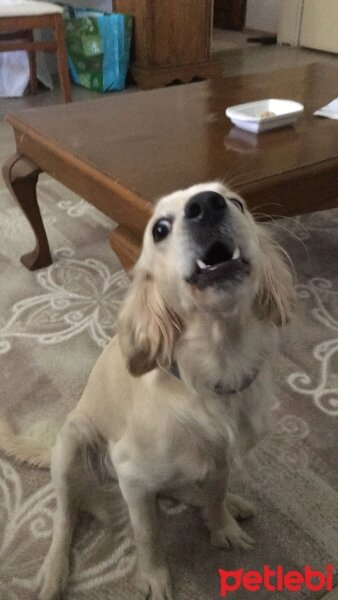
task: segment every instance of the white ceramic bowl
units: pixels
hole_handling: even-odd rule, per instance
[[[262,132],[292,124],[297,120],[299,116],[304,110],[304,106],[300,103],[292,100],[274,99],[266,99],[262,100],[233,106],[227,108],[225,114],[237,127],[253,132]]]

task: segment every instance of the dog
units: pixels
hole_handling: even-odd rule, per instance
[[[128,509],[138,555],[138,583],[146,596],[156,600],[173,600],[171,579],[161,547],[156,512],[156,498],[159,493],[200,505],[213,544],[221,547],[252,548],[253,541],[236,520],[251,513],[251,504],[228,491],[228,481],[231,464],[257,442],[269,426],[269,411],[272,402],[271,363],[278,348],[279,330],[291,318],[295,299],[292,273],[266,225],[256,223],[241,197],[219,182],[198,185],[170,194],[159,201],[146,228],[141,255],[133,270],[131,285],[119,317],[118,332],[102,353],[92,372],[82,397],[61,428],[51,454],[49,449],[14,434],[4,422],[0,427],[2,449],[20,459],[44,466],[50,463],[57,499],[57,506],[52,543],[39,575],[41,600],[54,600],[65,590],[69,574],[69,552],[78,510],[84,508],[101,516],[99,473],[107,471],[117,479]]]

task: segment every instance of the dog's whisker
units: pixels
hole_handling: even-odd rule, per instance
[[[231,188],[235,191],[234,187],[245,185],[248,179],[248,173],[243,170],[243,169],[239,167],[236,169],[232,168],[232,169],[225,173],[222,179],[222,183],[227,187]]]
[[[287,220],[292,222],[293,223],[294,223],[305,232],[308,234],[310,233],[310,229],[304,225],[301,221],[297,220],[297,218],[288,216],[286,214],[284,217],[284,214],[281,218],[284,220]],[[276,216],[275,214],[276,218],[279,218]]]
[[[273,242],[274,247],[278,249],[278,250],[287,260],[288,264],[289,264],[293,274],[294,280],[298,279],[297,278],[297,273],[293,262],[288,252],[275,240]],[[306,251],[308,251],[307,250],[306,246],[304,246]]]
[[[267,202],[261,203],[252,207],[250,207],[250,211],[254,214],[256,210],[262,207],[269,206],[276,206],[280,207],[284,206],[280,203],[274,202],[269,202],[271,201]],[[280,215],[271,215],[277,217]],[[263,214],[265,213],[260,213]]]
[[[273,217],[270,217],[270,219],[269,226],[274,227],[281,230],[286,233],[292,238],[296,241],[301,244],[301,245],[305,251],[307,257],[309,260],[309,252],[307,247],[303,240],[293,231],[282,225],[278,223],[276,223]],[[278,245],[279,249],[282,250],[282,246]]]
[[[288,228],[281,223],[286,220],[287,220],[293,223],[306,233],[309,234],[310,230],[295,218],[284,216],[280,217],[279,215],[274,215],[262,213],[254,213],[254,216],[259,217],[261,216],[269,220],[270,220],[270,224],[285,230],[291,235],[292,234],[298,241],[303,243],[303,240],[299,237],[297,235],[295,231]]]
[[[270,214],[266,213],[260,213],[254,212],[254,213],[250,211],[253,216],[258,219],[264,218],[262,219],[267,220],[269,220],[273,224],[282,228],[284,227],[286,231],[291,232],[291,230],[287,229],[287,227],[282,225],[282,221],[286,220],[290,220],[291,222],[296,224],[301,229],[308,234],[310,230],[301,223],[295,219],[290,217]],[[293,230],[292,232],[293,232],[295,236],[296,234]],[[278,223],[275,222],[277,221]]]
[[[243,178],[245,177],[240,175],[237,177],[233,177],[233,179],[228,182],[227,181],[227,186],[231,188],[233,191],[237,191],[237,193],[240,193],[242,188],[246,185],[247,181]]]

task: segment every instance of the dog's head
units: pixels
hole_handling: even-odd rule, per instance
[[[291,274],[266,227],[256,223],[246,208],[244,201],[222,184],[217,182],[197,185],[162,198],[158,203],[145,231],[141,255],[133,271],[133,281],[120,316],[119,325],[120,342],[130,370],[135,375],[141,375],[159,365],[167,369],[171,361],[175,341],[183,330],[189,326],[189,320],[198,310],[202,319],[205,311],[230,315],[252,314],[255,318],[272,320],[276,325],[282,325],[288,321],[293,303],[293,290]]]

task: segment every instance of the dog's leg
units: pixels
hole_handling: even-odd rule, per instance
[[[138,558],[138,571],[137,576],[139,585],[147,598],[150,594],[151,600],[173,600],[171,588],[170,574],[165,564],[162,549],[159,542],[160,533],[158,523],[158,519],[156,511],[156,497],[155,493],[149,492],[143,488],[141,482],[123,479],[119,479],[121,490],[124,498],[127,503],[134,535]]]
[[[156,505],[156,493],[147,487],[138,467],[127,456],[122,444],[117,442],[112,453],[112,459],[118,478],[121,491],[128,508],[135,541],[138,561],[137,576],[138,583],[146,598],[153,600],[173,600],[170,574],[166,566],[164,557],[160,542],[160,535]]]
[[[238,548],[246,550],[251,549],[254,542],[250,536],[243,530],[232,515],[227,505],[227,476],[223,473],[209,478],[205,481],[205,494],[204,517],[211,534],[211,543],[217,547]]]
[[[77,429],[75,424],[71,422],[66,422],[59,434],[52,453],[51,474],[55,489],[57,502],[57,507],[54,521],[52,542],[48,553],[38,574],[39,596],[40,600],[55,600],[60,597],[67,585],[69,574],[69,552],[74,528],[76,521],[76,505],[75,484],[77,469],[82,468],[79,465],[81,449],[81,444],[84,440],[81,434]]]
[[[227,495],[226,500],[229,510],[233,517],[239,520],[243,520],[248,519],[253,516],[255,512],[255,508],[254,504],[238,495],[233,493],[228,492]]]
[[[204,506],[204,492],[203,488],[200,484],[194,483],[190,483],[175,487],[169,487],[162,491],[159,495],[162,500],[167,501],[169,506],[175,503],[182,503],[201,508]]]

